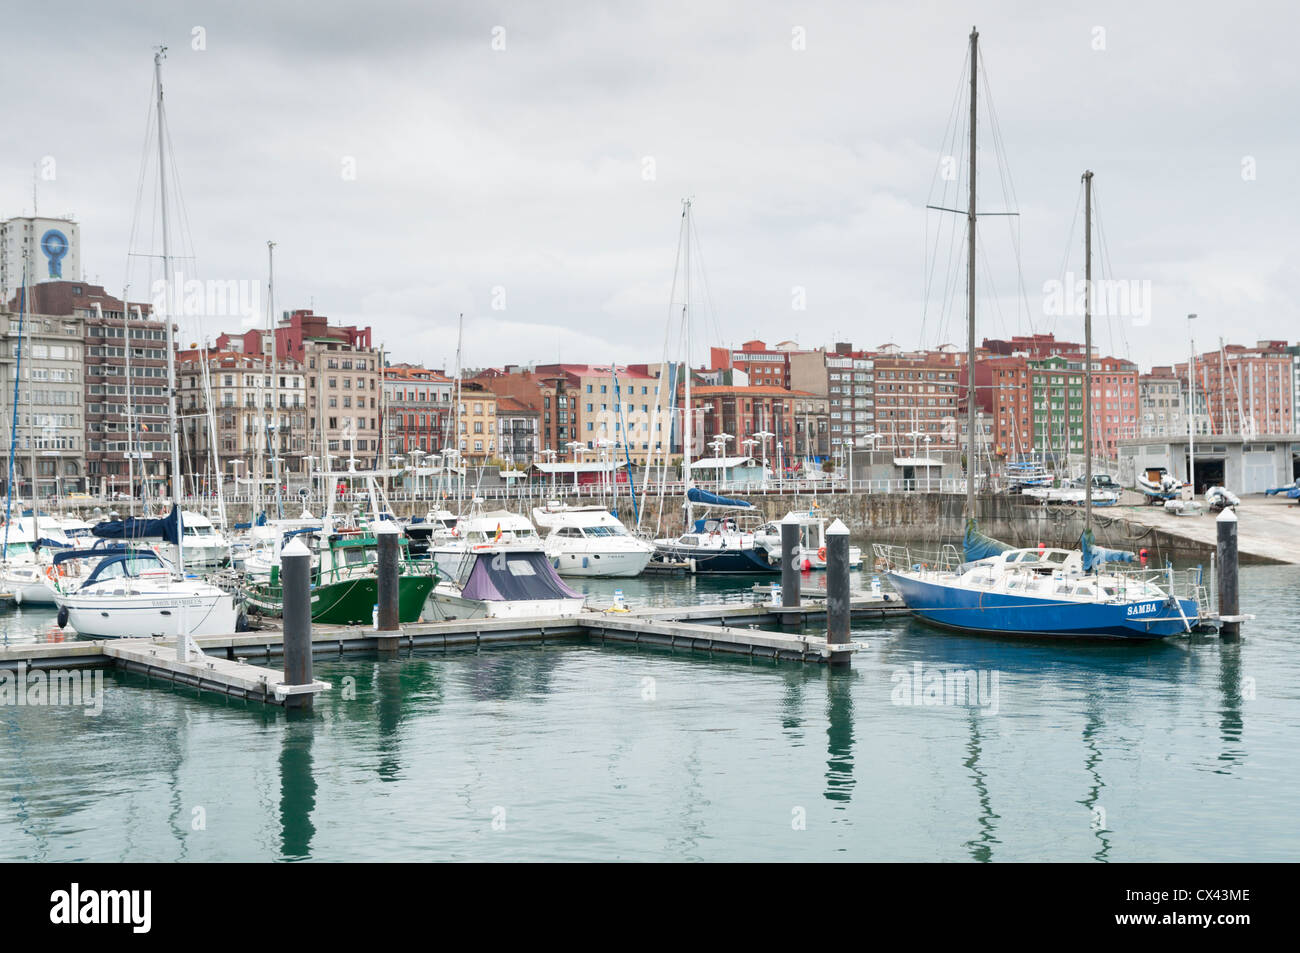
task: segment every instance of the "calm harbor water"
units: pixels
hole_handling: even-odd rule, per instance
[[[1187,861],[1300,859],[1300,760],[1300,665],[1294,647],[1300,604],[1300,567],[1247,567],[1242,574],[1243,607],[1258,616],[1236,646],[1208,636],[1156,645],[1054,644],[959,637],[903,620],[859,624],[854,635],[871,643],[850,671],[588,643],[317,662],[317,674],[335,684],[309,718],[107,672],[102,715],[70,707],[0,707],[0,860],[760,860]],[[749,581],[650,577],[580,585],[604,603],[620,587],[633,605],[747,599]],[[12,642],[57,634],[52,612],[28,609],[0,616],[0,638]],[[935,678],[954,670],[975,672],[974,695],[944,698]]]

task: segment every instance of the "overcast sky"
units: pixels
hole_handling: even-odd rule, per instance
[[[532,361],[644,361],[662,358],[683,196],[692,195],[712,314],[698,321],[695,360],[715,328],[726,344],[759,338],[912,347],[964,340],[961,288],[941,276],[962,266],[942,239],[927,294],[925,248],[951,221],[925,204],[965,203],[964,194],[933,190],[973,21],[976,25],[1020,218],[986,218],[981,230],[979,334],[995,336],[1039,330],[1081,340],[1081,319],[1048,315],[1045,283],[1082,268],[1082,217],[1074,225],[1081,171],[1093,169],[1110,277],[1151,286],[1150,314],[1098,320],[1100,346],[1149,366],[1187,353],[1187,312],[1198,312],[1197,343],[1296,337],[1298,131],[1300,14],[1286,4],[1134,3],[722,3],[262,2],[124,4],[67,0],[52,8],[28,3],[6,13],[4,149],[0,151],[0,215],[31,214],[33,165],[52,156],[56,178],[39,183],[39,211],[79,219],[85,277],[115,290],[124,284],[151,90],[153,45],[169,46],[164,75],[169,121],[195,259],[182,267],[204,279],[266,281],[266,239],[276,239],[277,310],[311,306],[335,320],[371,325],[397,360],[452,365],[457,312],[466,314],[464,361],[469,366]],[[981,118],[981,210],[1007,211],[990,131]],[[154,199],[146,195],[136,253],[150,252]],[[202,334],[236,327],[239,320],[206,318]],[[1017,260],[1009,228],[1018,228],[1023,251]],[[132,287],[149,284],[133,267]]]

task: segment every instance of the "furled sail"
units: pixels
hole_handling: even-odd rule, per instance
[[[976,520],[972,517],[967,519],[963,543],[964,547],[964,558],[966,562],[970,562],[994,556],[1014,547],[986,535],[980,532],[977,528]]]
[[[696,487],[692,487],[687,492],[687,497],[690,502],[700,504],[741,508],[749,508],[753,505],[746,501],[735,500],[723,497]]]
[[[165,518],[143,518],[131,517],[124,520],[104,521],[93,525],[90,530],[94,536],[107,539],[135,539],[159,537],[169,543],[176,544],[180,536],[180,509],[174,505],[171,511]]]
[[[1091,530],[1085,530],[1080,539],[1083,569],[1086,572],[1091,572],[1097,567],[1106,563],[1115,562],[1136,562],[1140,560],[1137,554],[1127,551],[1106,548],[1095,545],[1094,537]]]

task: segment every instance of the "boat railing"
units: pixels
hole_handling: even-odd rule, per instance
[[[874,568],[878,571],[913,571],[918,569],[948,571],[955,572],[963,562],[961,554],[953,544],[945,544],[936,549],[924,548],[906,545],[884,544],[873,544]]]

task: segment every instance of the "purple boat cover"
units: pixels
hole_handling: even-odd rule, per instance
[[[571,589],[559,578],[546,555],[541,552],[510,553],[506,552],[486,552],[478,554],[461,593],[464,598],[493,601],[534,600],[552,600],[583,597],[579,593]]]

